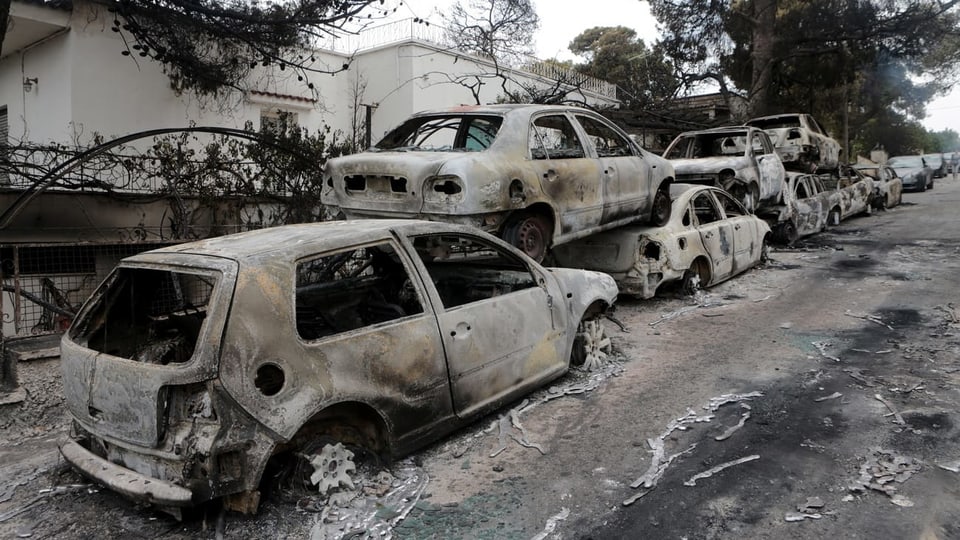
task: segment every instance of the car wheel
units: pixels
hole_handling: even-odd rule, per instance
[[[927,189],[927,179],[922,179],[919,183],[919,191],[924,193]]]
[[[799,237],[795,224],[791,221],[786,221],[779,226],[778,233],[779,240],[783,243],[789,246],[794,244]]]
[[[529,213],[522,215],[505,228],[504,240],[518,248],[538,263],[542,261],[546,255],[551,234],[547,220],[538,215]]]
[[[672,202],[669,195],[669,186],[665,185],[658,189],[654,197],[650,219],[650,223],[656,226],[665,226],[671,217],[672,209]]]
[[[595,317],[581,320],[574,342],[570,360],[571,365],[587,371],[593,371],[604,364],[611,347],[611,340],[606,334],[601,318]]]
[[[769,241],[770,239],[768,233],[763,239],[761,244],[759,262],[760,264],[764,264],[768,263],[771,259],[771,250]]]
[[[686,271],[683,278],[682,289],[685,294],[691,295],[704,288],[709,283],[710,277],[710,272],[707,261],[702,258],[698,258],[693,263],[690,268]]]

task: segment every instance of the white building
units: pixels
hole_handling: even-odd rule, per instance
[[[464,104],[489,103],[504,99],[504,89],[514,92],[523,87],[553,87],[558,75],[550,65],[531,61],[529,70],[497,69],[492,61],[445,47],[443,29],[407,21],[391,23],[337,39],[310,54],[333,71],[348,63],[350,69],[335,75],[314,75],[315,93],[288,71],[256,71],[249,76],[246,88],[217,101],[173,92],[161,65],[149,58],[120,54],[127,48],[118,33],[111,31],[113,17],[104,7],[77,0],[13,0],[0,58],[0,159],[4,158],[4,144],[27,142],[88,147],[98,134],[106,139],[151,129],[202,126],[242,128],[248,124],[258,128],[282,111],[294,114],[298,124],[312,132],[327,126],[349,138],[365,120],[366,107],[370,108],[373,141],[416,111]],[[170,241],[170,201],[106,198],[103,193],[67,191],[52,187],[25,205],[15,206],[28,186],[15,174],[0,177],[0,213],[16,207],[15,217],[5,226],[0,223],[0,281],[9,291],[0,294],[0,345],[4,336],[62,330],[63,319],[29,299],[22,290],[53,303],[62,294],[71,309],[78,305],[120,257]],[[233,200],[203,214],[194,201],[189,208],[210,234],[245,229],[257,201]],[[577,88],[571,91],[571,99],[615,107],[616,86],[580,76]],[[565,72],[563,80],[574,80]]]

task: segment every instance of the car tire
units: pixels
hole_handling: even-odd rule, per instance
[[[763,239],[761,244],[759,260],[759,264],[763,265],[768,263],[771,259],[770,235],[768,233]]]
[[[530,213],[523,213],[517,218],[513,220],[505,227],[503,237],[507,242],[514,246],[539,263],[546,257],[552,233],[548,221],[538,214]]]
[[[586,371],[593,371],[604,363],[610,350],[611,342],[605,331],[601,317],[593,316],[585,316],[580,323],[574,341],[570,359],[570,366],[581,368]]]
[[[664,185],[659,188],[654,196],[651,212],[650,219],[651,224],[658,227],[666,225],[669,221],[672,213],[672,202],[670,198],[668,185]]]
[[[698,258],[693,263],[686,271],[683,278],[682,287],[684,294],[691,295],[704,288],[708,285],[710,278],[710,272],[707,261],[702,258]]]
[[[924,179],[919,183],[919,191],[924,193],[927,189],[927,181],[928,180]]]

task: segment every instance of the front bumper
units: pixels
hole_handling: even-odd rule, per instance
[[[66,460],[83,474],[113,490],[131,498],[163,506],[185,507],[194,504],[194,498],[191,490],[166,481],[147,476],[113,463],[91,452],[75,441],[69,440],[60,445],[60,452]]]

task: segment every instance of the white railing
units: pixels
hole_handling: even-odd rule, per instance
[[[390,44],[413,39],[452,49],[454,45],[448,38],[448,31],[444,27],[417,21],[411,18],[401,20],[367,28],[355,34],[346,34],[330,37],[317,45],[321,48],[348,55]],[[538,76],[567,83],[611,99],[616,99],[616,84],[583,75],[575,70],[566,68],[529,56],[519,69]]]

